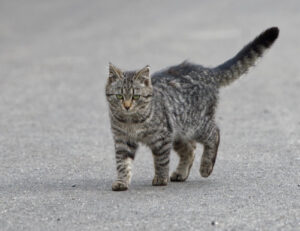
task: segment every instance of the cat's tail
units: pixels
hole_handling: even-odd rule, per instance
[[[222,64],[214,68],[216,81],[219,86],[225,86],[237,79],[243,74],[247,72],[249,68],[255,65],[255,61],[262,56],[267,49],[270,48],[279,35],[279,29],[275,26],[264,31],[251,42],[245,46],[245,47],[232,58],[228,60]]]

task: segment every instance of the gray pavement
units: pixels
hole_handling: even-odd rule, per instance
[[[300,23],[300,1],[230,1],[71,1],[67,0],[39,1],[1,1],[0,3],[0,230],[240,230],[300,230],[300,65],[299,31]],[[234,55],[240,48],[266,28],[274,25],[279,26],[281,30],[280,38],[274,46],[248,75],[221,91],[217,120],[221,130],[221,142],[217,161],[213,174],[207,179],[201,178],[198,170],[202,147],[198,146],[196,158],[190,177],[186,183],[171,183],[166,187],[152,187],[153,167],[151,152],[145,147],[141,148],[136,157],[131,188],[125,192],[111,192],[111,185],[116,176],[114,161],[113,145],[104,93],[109,61],[124,68],[133,69],[149,64],[153,71],[188,59],[209,66],[218,64]],[[176,167],[177,157],[172,152],[171,171]]]

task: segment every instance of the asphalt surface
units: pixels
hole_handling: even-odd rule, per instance
[[[0,3],[0,230],[240,230],[300,230],[300,84],[299,49],[300,1],[229,1],[57,1],[1,1]],[[125,69],[135,69],[149,64],[154,71],[187,59],[209,66],[217,65],[230,57],[262,31],[271,26],[278,26],[281,30],[280,37],[274,46],[250,73],[221,91],[217,120],[221,130],[221,140],[218,157],[213,174],[206,179],[200,177],[199,170],[202,147],[198,145],[195,162],[188,181],[184,183],[171,183],[166,187],[152,187],[153,167],[151,152],[145,147],[140,148],[134,163],[132,184],[128,192],[111,192],[111,185],[116,176],[112,139],[104,91],[109,61]],[[175,169],[178,159],[172,152],[171,170]]]

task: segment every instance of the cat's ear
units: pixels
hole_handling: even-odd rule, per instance
[[[151,85],[150,70],[150,66],[148,65],[146,66],[140,70],[136,72],[135,76],[135,80],[139,80],[145,84],[146,86],[150,86]]]
[[[118,79],[122,79],[122,71],[111,63],[109,63],[109,81],[112,82]]]

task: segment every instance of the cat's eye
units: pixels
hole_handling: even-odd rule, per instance
[[[133,99],[136,100],[138,100],[140,97],[140,95],[133,95]]]
[[[121,100],[122,98],[123,100],[123,95],[120,94],[116,94],[116,98]]]

